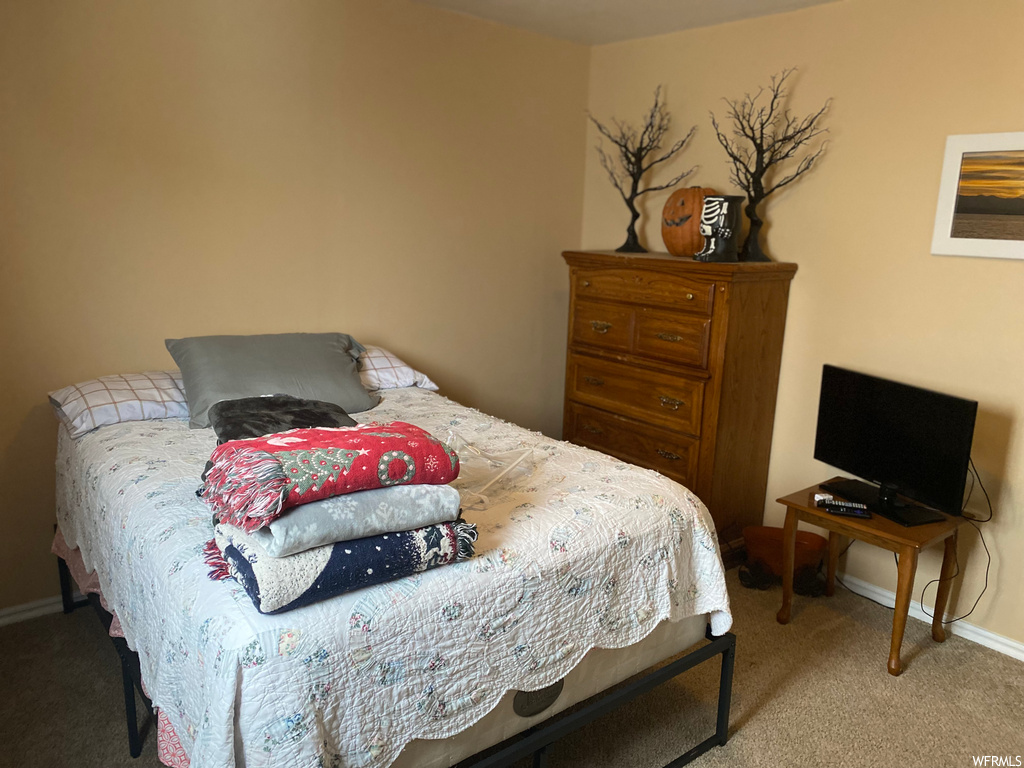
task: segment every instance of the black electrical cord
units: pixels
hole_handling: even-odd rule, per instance
[[[963,507],[962,514],[966,509],[967,503],[969,502],[974,485],[974,479],[977,478],[977,482],[984,495],[988,509],[988,517],[982,519],[964,515],[966,519],[981,523],[985,523],[991,521],[993,514],[993,507],[989,496],[982,482],[975,466],[973,462],[973,458],[969,458],[969,466],[971,474],[972,482],[971,488]]]
[[[988,588],[991,563],[991,554],[983,535],[981,529],[972,518],[966,518],[973,527],[978,531],[980,539],[987,557],[984,586],[971,608],[967,613],[949,620],[941,620],[942,624],[948,625],[966,618],[973,613]],[[921,604],[922,610],[928,618],[935,618],[928,611],[924,603],[925,592],[929,586],[942,580],[942,578],[930,580],[922,589],[921,598]],[[956,560],[956,569],[950,580],[955,579],[960,573],[958,558]]]
[[[971,484],[961,510],[962,516],[977,530],[987,557],[985,576],[985,582],[982,590],[969,611],[961,616],[946,620],[942,620],[942,624],[948,625],[966,618],[973,613],[988,588],[991,563],[991,554],[978,523],[990,522],[994,514],[990,498],[977,471],[972,458],[969,458],[969,465]],[[974,491],[975,481],[984,494],[988,509],[988,516],[983,519],[973,517],[964,513]],[[929,613],[924,599],[927,588],[942,581],[941,577],[927,582],[922,589],[920,602],[922,610],[926,616],[931,619],[933,615]],[[893,611],[892,607],[857,592],[852,589],[836,576],[835,579],[847,590],[882,607]],[[950,576],[948,580],[955,580],[960,573],[960,568],[956,550],[954,550],[955,573]],[[844,556],[856,540],[851,540],[838,557]],[[894,552],[894,559],[898,568],[898,556]]]
[[[977,530],[987,557],[984,586],[971,608],[967,613],[949,620],[941,620],[942,624],[948,625],[966,618],[973,613],[988,588],[991,563],[991,554],[978,523],[990,522],[994,514],[991,500],[983,484],[971,457],[969,461],[970,474],[972,482],[961,511],[962,516]],[[974,489],[975,478],[984,495],[988,509],[988,516],[983,519],[964,514]],[[922,611],[930,618],[934,618],[933,614],[929,614],[925,602],[925,594],[928,587],[932,584],[936,584],[942,581],[942,577],[932,580],[925,584],[921,593],[921,603]],[[961,573],[956,549],[954,551],[956,569],[949,579],[954,580]]]

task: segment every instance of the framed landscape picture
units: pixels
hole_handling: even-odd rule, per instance
[[[947,138],[932,245],[932,254],[1024,259],[1024,132],[991,134],[955,135]]]

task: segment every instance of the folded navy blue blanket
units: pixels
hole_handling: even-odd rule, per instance
[[[276,558],[268,555],[256,538],[239,528],[226,524],[215,525],[215,538],[207,544],[205,558],[211,568],[210,579],[233,578],[240,583],[261,613],[276,614],[314,603],[340,594],[403,577],[472,557],[477,533],[475,524],[457,521],[428,526],[404,532],[389,533],[317,547],[297,554]]]

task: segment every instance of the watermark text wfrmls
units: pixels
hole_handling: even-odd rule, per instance
[[[1009,768],[1022,766],[1022,757],[1019,755],[1014,756],[1006,755],[978,755],[972,756],[973,766],[980,766],[996,768]]]

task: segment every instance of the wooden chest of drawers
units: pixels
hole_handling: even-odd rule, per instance
[[[570,270],[570,309],[563,438],[658,471],[688,486],[708,505],[723,544],[741,546],[741,528],[762,522],[789,285],[797,265],[778,263],[707,264],[661,254],[622,254],[611,252],[564,252]]]

